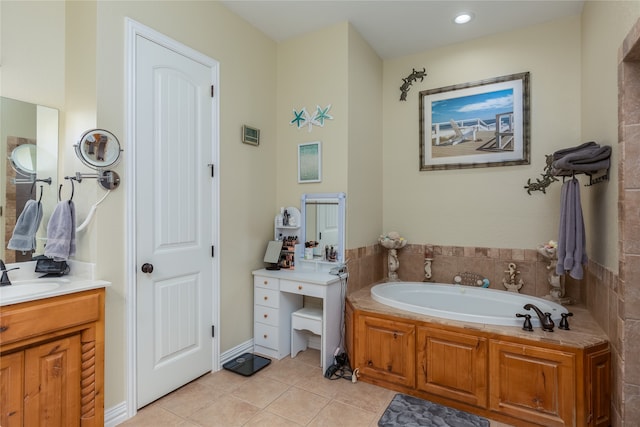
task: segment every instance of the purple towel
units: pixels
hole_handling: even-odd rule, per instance
[[[553,175],[571,175],[575,172],[594,172],[599,170],[608,169],[610,166],[611,146],[600,146],[594,142],[589,142],[573,148],[556,151],[553,155],[552,172]]]
[[[583,277],[583,264],[587,263],[585,230],[582,213],[580,194],[580,188],[578,180],[574,178],[564,183],[561,192],[561,206],[557,253],[558,255],[558,261],[556,267],[556,272],[559,276],[568,272],[571,277],[580,281]]]
[[[16,223],[13,234],[7,245],[7,249],[18,250],[24,252],[32,251],[36,249],[36,234],[41,222],[43,213],[41,203],[30,198],[26,203]]]
[[[554,162],[569,154],[572,154],[589,148],[598,147],[598,144],[593,141],[590,141],[577,146],[559,150],[553,153],[552,157]]]

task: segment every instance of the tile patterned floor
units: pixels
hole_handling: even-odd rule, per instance
[[[250,377],[246,377],[224,370],[203,376],[140,410],[136,416],[120,425],[128,427],[146,426],[153,427],[175,426],[184,427],[219,427],[246,426],[293,427],[299,426],[324,427],[346,426],[351,427],[374,427],[396,392],[391,390],[361,382],[355,384],[343,379],[330,381],[324,378],[319,363],[320,358],[319,351],[310,349],[300,353],[293,359],[287,357],[279,361],[275,360],[266,368]],[[491,421],[491,427],[509,427],[508,425]]]

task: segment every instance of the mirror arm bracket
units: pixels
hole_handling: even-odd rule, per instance
[[[73,179],[79,183],[81,183],[83,179],[96,179],[99,184],[106,190],[112,190],[117,188],[120,183],[120,179],[119,175],[115,172],[110,170],[106,170],[98,169],[98,173],[86,173],[76,172],[75,177],[66,177],[72,179]]]

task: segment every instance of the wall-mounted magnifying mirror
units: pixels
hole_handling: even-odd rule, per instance
[[[76,154],[81,161],[87,166],[98,171],[97,178],[99,184],[104,188],[110,190],[116,188],[120,182],[119,176],[116,172],[105,169],[116,165],[119,161],[122,150],[119,141],[111,132],[101,129],[91,129],[82,134],[77,144],[74,144]],[[84,174],[76,173],[77,181],[81,181],[83,177],[95,177]]]
[[[26,177],[34,177],[36,173],[36,163],[37,149],[35,144],[26,143],[18,146],[13,149],[9,157],[11,165],[16,172]]]
[[[301,215],[302,221],[301,228],[302,242],[317,242],[318,251],[313,251],[313,261],[344,262],[345,240],[345,209],[346,193],[318,193],[316,194],[303,194],[301,198]],[[336,252],[335,258],[326,256],[326,248],[333,248]]]

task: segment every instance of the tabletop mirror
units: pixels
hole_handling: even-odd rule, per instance
[[[312,251],[314,259],[302,259],[307,262],[321,262],[342,263],[345,259],[345,211],[346,193],[317,193],[315,194],[303,194],[301,198],[301,243],[304,248],[309,241],[316,245]],[[335,252],[333,256],[326,254],[332,247]]]

